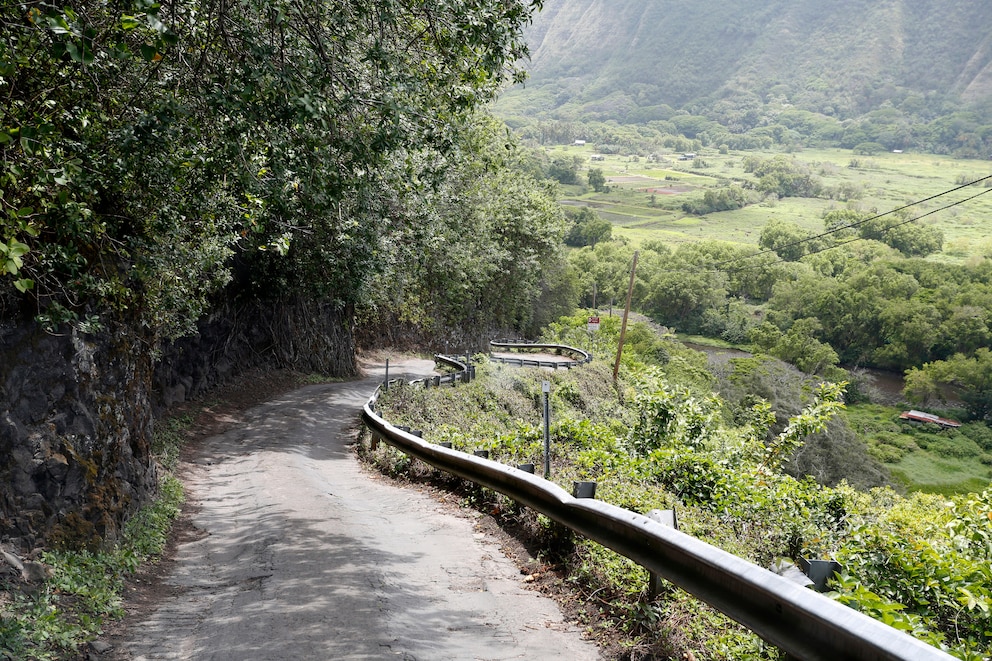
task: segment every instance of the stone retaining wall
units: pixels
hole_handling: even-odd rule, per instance
[[[59,335],[48,334],[30,319],[4,320],[0,326],[0,540],[26,551],[40,544],[96,547],[117,537],[126,518],[155,495],[158,477],[150,448],[153,414],[160,414],[174,404],[196,397],[250,369],[265,366],[347,377],[356,373],[351,310],[300,301],[288,301],[271,304],[223,305],[200,323],[198,335],[181,339],[157,350],[122,322],[110,323],[98,334],[85,334],[72,328]]]
[[[24,549],[42,542],[95,546],[116,537],[124,520],[154,493],[158,480],[150,454],[151,410],[150,406],[151,348],[118,322],[112,322],[100,335],[87,335],[70,328],[58,335],[47,333],[32,321],[25,320],[18,324],[6,323],[0,331],[0,537]]]

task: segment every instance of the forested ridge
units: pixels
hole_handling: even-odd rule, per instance
[[[529,80],[503,96],[499,110],[516,125],[529,126],[534,135],[577,123],[598,122],[675,127],[686,136],[748,149],[769,144],[853,146],[874,141],[889,149],[914,149],[981,157],[992,155],[988,137],[990,96],[992,92],[992,56],[988,39],[992,10],[981,0],[942,2],[903,0],[882,3],[858,0],[831,3],[741,0],[722,3],[696,3],[667,0],[638,1],[556,0],[549,2],[527,33],[533,52]]]

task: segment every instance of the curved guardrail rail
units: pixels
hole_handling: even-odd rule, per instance
[[[500,493],[629,558],[718,609],[795,658],[813,661],[836,661],[848,659],[879,661],[946,661],[954,658],[938,649],[774,573],[639,514],[595,499],[575,498],[559,486],[532,474],[500,463],[427,442],[415,434],[393,427],[375,412],[378,389],[363,407],[362,419],[375,437],[441,470]]]
[[[490,356],[490,361],[522,366],[549,367],[555,369],[563,367],[567,369],[591,362],[592,358],[591,354],[581,349],[565,345],[527,342],[518,340],[495,340],[490,342],[491,347],[497,349],[533,351],[553,351],[559,354],[566,353],[572,355],[572,360],[553,361],[521,358],[511,358],[495,356]]]
[[[413,380],[408,382],[402,379],[389,379],[383,383],[383,387],[388,390],[392,386],[404,383],[421,384],[425,387],[438,387],[445,384],[455,385],[459,382],[468,382],[475,378],[475,366],[468,363],[466,358],[465,362],[458,358],[437,353],[434,357],[435,362],[444,364],[456,370],[448,374]]]

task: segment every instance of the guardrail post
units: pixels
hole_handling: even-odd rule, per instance
[[[666,510],[653,509],[647,515],[649,518],[671,528],[678,529],[677,515],[674,509]],[[662,578],[657,574],[649,571],[649,599],[653,599],[660,594]]]
[[[489,451],[487,450],[477,450],[473,452],[474,456],[475,456],[487,459],[489,458]]]
[[[448,449],[452,449],[452,442],[448,441],[450,442],[442,442],[438,444],[439,446],[444,447]]]
[[[805,558],[799,557],[799,567],[803,572],[812,582],[816,590],[820,592],[826,591],[826,582],[836,573],[842,571],[842,566],[835,561],[813,560],[808,560]]]
[[[383,389],[388,391],[389,387],[389,359],[387,358],[385,362],[385,376]]]
[[[525,463],[517,465],[517,469],[531,474],[535,474],[535,463]]]
[[[549,479],[551,474],[550,465],[550,415],[549,404],[550,382],[545,380],[542,384],[543,402],[543,429],[544,451],[544,478]]]
[[[595,499],[596,484],[598,483],[591,481],[575,481],[573,484],[573,497],[578,498],[584,498]]]

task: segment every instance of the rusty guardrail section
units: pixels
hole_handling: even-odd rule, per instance
[[[866,660],[875,661],[941,661],[955,658],[938,649],[774,573],[649,518],[602,501],[576,498],[554,483],[513,467],[431,443],[393,426],[375,412],[378,389],[364,406],[362,417],[373,436],[441,470],[500,493],[629,558],[718,609],[796,659],[815,661]]]

